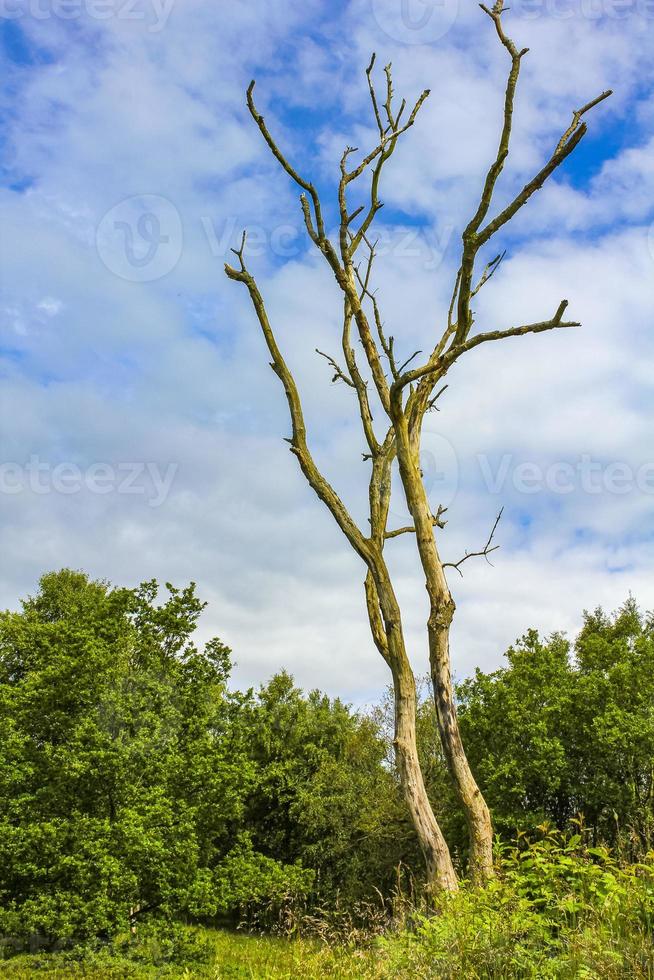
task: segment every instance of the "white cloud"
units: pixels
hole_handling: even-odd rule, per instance
[[[369,639],[362,601],[363,570],[300,475],[283,439],[289,429],[284,400],[243,290],[225,279],[221,266],[244,225],[252,228],[251,258],[281,342],[298,377],[317,457],[360,521],[365,522],[366,469],[350,389],[329,384],[329,368],[313,348],[337,355],[340,297],[325,265],[303,243],[297,194],[270,158],[244,108],[244,88],[254,75],[262,112],[303,171],[331,187],[343,143],[373,139],[363,69],[376,49],[379,67],[393,59],[397,91],[414,97],[427,85],[433,93],[393,162],[381,191],[392,219],[376,276],[388,328],[405,356],[433,341],[449,302],[459,236],[496,145],[507,59],[475,4],[462,5],[451,29],[432,45],[401,44],[382,29],[368,0],[335,7],[320,2],[212,4],[203,0],[177,0],[163,30],[117,17],[105,22],[20,21],[34,43],[53,57],[11,69],[17,91],[8,164],[13,178],[31,177],[30,189],[2,196],[8,358],[3,368],[4,460],[23,464],[34,454],[51,465],[144,462],[178,466],[171,492],[160,508],[134,493],[2,494],[3,548],[0,601],[13,606],[44,570],[68,564],[119,582],[195,579],[210,604],[205,623],[235,648],[238,681],[253,684],[286,665],[301,682],[360,700],[373,698],[387,678]],[[653,49],[642,19],[527,17],[517,13],[511,28],[520,44],[530,45],[515,123],[514,153],[498,190],[498,207],[540,166],[576,106],[611,84],[619,91],[591,120],[593,139],[630,121],[613,154],[588,184],[562,179],[549,186],[521,216],[503,266],[478,297],[477,324],[483,329],[543,318],[565,297],[584,328],[481,347],[452,372],[440,412],[428,418],[426,449],[450,442],[458,460],[458,484],[441,544],[448,558],[484,541],[499,506],[506,504],[494,566],[468,564],[465,579],[452,581],[459,606],[452,645],[456,673],[497,665],[508,643],[530,626],[574,629],[583,605],[618,604],[629,589],[652,605],[652,497],[645,492],[588,494],[577,482],[571,493],[522,494],[515,486],[519,464],[575,464],[587,454],[603,468],[619,460],[636,469],[651,458],[651,373],[654,258],[648,245],[654,159],[642,72]],[[96,251],[96,228],[107,211],[134,195],[157,195],[171,202],[181,218],[180,258],[169,275],[152,283],[116,277]],[[415,667],[425,668],[425,599],[409,538],[390,542]],[[489,492],[477,457],[484,453],[494,470],[509,455],[509,474],[499,493]]]

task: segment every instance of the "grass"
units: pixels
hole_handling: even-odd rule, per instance
[[[323,977],[354,978],[381,978],[383,974],[380,970],[379,958],[372,950],[352,950],[341,947],[332,947],[316,941],[302,940],[291,940],[222,933],[217,935],[218,962],[216,980],[224,978],[272,978],[276,980],[301,977],[313,980]]]
[[[116,954],[88,954],[75,960],[71,953],[21,955],[0,964],[0,976],[18,980],[71,980],[83,977],[92,980],[145,980],[149,978],[178,978],[182,980],[315,980],[326,977],[352,980],[489,980],[654,980],[654,952],[650,944],[631,944],[624,935],[611,942],[598,930],[579,930],[559,949],[546,951],[533,937],[526,943],[530,929],[528,921],[519,926],[510,909],[504,909],[503,921],[492,922],[490,931],[456,899],[457,924],[448,917],[427,923],[415,932],[391,937],[372,949],[331,946],[317,940],[280,938],[216,930],[197,930],[193,934],[210,947],[212,962],[162,960],[152,946],[142,951],[142,962]]]
[[[46,954],[20,955],[0,964],[0,976],[18,980],[33,980],[40,977],[56,980],[83,977],[92,980],[138,980],[148,978],[206,978],[210,980],[296,980],[299,976],[306,980],[319,980],[323,977],[376,979],[384,977],[378,955],[370,950],[357,950],[330,946],[315,940],[278,938],[217,930],[204,930],[203,934],[215,949],[215,960],[212,964],[198,963],[142,963],[115,956],[90,955],[75,963],[68,954]]]
[[[412,905],[399,921],[410,926],[360,944],[361,932],[347,931],[348,945],[338,943],[343,932],[329,932],[330,920],[325,920],[325,939],[285,938],[169,925],[140,927],[137,943],[131,943],[128,935],[117,937],[111,946],[95,953],[83,949],[64,953],[21,955],[0,963],[0,976],[20,980],[85,977],[97,980],[144,980],[148,978],[205,978],[211,980],[269,980],[334,978],[370,980],[512,980],[654,980],[654,852],[646,855],[641,863],[622,866],[605,847],[587,847],[579,834],[568,838],[549,830],[541,840],[503,846],[501,874],[483,889],[464,881],[456,894],[435,896],[429,915]]]

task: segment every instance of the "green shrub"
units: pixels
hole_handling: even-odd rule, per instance
[[[454,978],[537,978],[543,980],[584,977],[603,978],[650,978],[654,976],[653,924],[654,920],[654,864],[650,858],[643,863],[622,868],[606,848],[585,846],[581,834],[566,840],[561,834],[546,830],[542,839],[533,843],[523,838],[514,846],[502,848],[499,877],[485,888],[476,888],[465,882],[457,894],[440,896],[432,913],[416,915],[413,930],[381,941],[387,961],[390,976]]]

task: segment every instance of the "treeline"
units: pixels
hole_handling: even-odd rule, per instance
[[[257,691],[230,690],[230,652],[217,638],[201,649],[192,641],[203,606],[193,585],[181,590],[168,586],[163,598],[155,581],[133,589],[115,588],[66,569],[43,576],[37,594],[23,602],[21,611],[0,614],[0,933],[6,944],[70,942],[113,935],[149,917],[210,922],[273,917],[293,903],[307,910],[348,907],[392,893],[398,883],[419,885],[422,863],[393,769],[391,700],[364,714],[318,692],[303,694],[283,672]],[[654,692],[654,625],[630,599],[615,616],[590,613],[574,646],[560,634],[544,640],[532,631],[507,653],[507,666],[491,674],[478,673],[458,687],[461,726],[470,761],[492,810],[497,830],[507,840],[547,823],[566,831],[572,821],[582,821],[591,837],[633,861],[650,850],[653,828]],[[441,758],[430,698],[420,706],[419,735],[423,766],[434,807],[460,865],[465,866],[466,831]]]

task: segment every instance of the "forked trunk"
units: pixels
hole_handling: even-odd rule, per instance
[[[426,789],[417,751],[416,724],[417,701],[415,679],[406,653],[399,608],[381,556],[376,564],[376,577],[369,572],[365,581],[366,600],[371,630],[377,648],[391,669],[394,689],[394,746],[401,787],[425,861],[429,887],[437,890],[455,891],[459,885],[449,850],[433,811]]]
[[[395,715],[395,732],[394,745],[402,789],[425,860],[428,883],[434,889],[454,891],[459,887],[448,846],[441,831],[428,798],[418,757],[416,739],[416,691],[413,675],[406,676],[402,671],[394,675]]]
[[[399,415],[396,422],[397,454],[400,474],[408,507],[414,521],[417,545],[425,577],[425,583],[430,603],[428,630],[430,665],[438,727],[442,748],[454,787],[464,812],[469,832],[471,877],[478,882],[488,881],[493,875],[493,831],[489,810],[471,771],[461,740],[451,678],[449,646],[449,633],[455,607],[446,579],[434,536],[434,522],[419,466],[418,447],[412,446],[405,415]]]
[[[459,799],[464,811],[468,828],[470,845],[470,873],[473,880],[481,884],[493,877],[493,830],[489,810],[471,771],[461,739],[453,693],[451,678],[449,650],[449,626],[440,624],[451,620],[454,610],[454,603],[450,596],[450,604],[433,621],[430,615],[429,630],[430,666],[438,726],[444,755]]]

